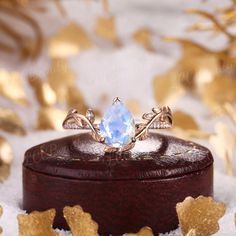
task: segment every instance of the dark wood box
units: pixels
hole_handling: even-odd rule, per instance
[[[178,202],[182,201],[188,196],[196,197],[200,195],[213,196],[213,157],[208,149],[195,143],[151,132],[150,138],[141,142],[137,142],[135,148],[129,153],[103,154],[104,146],[92,140],[89,134],[83,133],[77,135],[55,140],[33,147],[26,152],[23,167],[23,208],[29,212],[36,210],[45,210],[51,208],[56,208],[57,214],[54,227],[67,229],[68,227],[63,217],[62,210],[64,206],[81,205],[85,211],[89,212],[99,225],[99,234],[105,236],[110,235],[114,236],[121,235],[127,232],[137,232],[142,226],[150,226],[156,234],[174,229],[178,226],[178,222],[175,207]]]

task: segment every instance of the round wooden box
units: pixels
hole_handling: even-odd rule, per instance
[[[57,211],[54,227],[67,229],[68,227],[63,217],[62,210],[64,206],[81,205],[83,209],[91,214],[93,218],[99,225],[99,234],[105,236],[111,235],[115,236],[130,232],[137,232],[142,226],[148,226],[152,228],[155,234],[172,230],[179,226],[175,208],[176,203],[183,201],[188,196],[196,197],[200,195],[213,196],[213,157],[208,149],[195,143],[155,133],[151,133],[149,138],[141,142],[137,142],[135,147],[132,151],[125,153],[105,154],[103,145],[94,141],[87,132],[55,140],[33,147],[26,152],[23,167],[23,208],[29,212],[36,210],[45,210],[54,207]]]

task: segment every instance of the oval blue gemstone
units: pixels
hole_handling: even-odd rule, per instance
[[[100,124],[100,130],[101,134],[105,139],[105,143],[110,146],[117,147],[121,147],[131,142],[132,139],[135,135],[135,123],[132,115],[129,111],[123,104],[123,103],[118,100],[116,100],[111,107],[109,107],[106,111],[102,120]]]

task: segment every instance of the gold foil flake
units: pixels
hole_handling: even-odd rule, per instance
[[[196,231],[195,229],[191,229],[186,235],[187,236],[197,236]]]
[[[3,163],[1,164],[0,165],[0,181],[1,183],[8,179],[9,175],[10,177],[11,170],[11,166],[9,164],[5,164]]]
[[[234,215],[234,222],[236,228],[236,212]]]
[[[63,3],[59,0],[54,0],[54,2],[57,8],[61,15],[62,16],[64,17],[67,16],[67,12],[63,5]]]
[[[28,215],[23,214],[19,214],[17,217],[19,226],[19,236],[59,236],[59,232],[58,234],[52,227],[56,212],[55,209],[51,209],[43,212],[34,211]]]
[[[79,113],[84,114],[85,114],[88,108],[82,95],[81,90],[80,92],[79,88],[74,87],[70,87],[68,90],[68,94],[67,103],[70,108],[77,109]]]
[[[203,17],[212,23],[212,31],[220,32],[224,34],[230,39],[234,38],[233,37],[233,35],[229,32],[227,28],[227,24],[224,24],[220,22],[217,18],[217,16],[213,14],[203,10],[197,9],[187,9],[186,12],[192,14],[196,14]]]
[[[127,100],[126,104],[131,113],[135,114],[136,115],[142,114],[141,113],[142,111],[140,102],[138,100],[134,99],[131,99]]]
[[[179,110],[173,112],[174,121],[173,125],[174,129],[176,127],[178,127],[185,130],[199,130],[199,127],[197,123],[193,117],[191,115]]]
[[[211,134],[208,133],[201,130],[184,130],[180,128],[176,127],[171,130],[176,134],[179,138],[186,139],[209,139],[209,138]]]
[[[117,34],[116,29],[115,22],[115,18],[112,16],[108,17],[98,17],[96,23],[95,30],[96,34],[102,38],[112,42],[113,43],[118,46],[120,45],[120,41]]]
[[[236,124],[236,112],[234,108],[234,106],[229,103],[225,103],[224,106],[224,110],[229,117],[230,117],[232,121]]]
[[[33,89],[34,91],[39,104],[42,106],[50,106],[55,104],[57,99],[54,91],[51,87],[47,82],[41,80],[39,77],[31,75],[28,79],[29,83]]]
[[[185,93],[185,89],[181,85],[179,82],[178,78],[175,76],[178,75],[174,72],[171,72],[166,75],[160,75],[155,77],[153,82],[154,94],[155,97],[157,101],[160,105],[166,105],[166,104],[170,105],[172,104],[180,97]]]
[[[133,39],[139,44],[146,49],[152,51],[154,51],[154,49],[152,45],[151,40],[152,32],[147,28],[142,28],[133,33]]]
[[[71,56],[76,54],[81,50],[87,49],[91,47],[92,47],[92,43],[87,34],[81,26],[74,22],[71,22],[69,25],[63,28],[54,36],[53,36],[49,42],[49,53],[51,57],[66,57]]]
[[[211,83],[207,84],[206,85],[203,91],[203,100],[214,112],[218,113],[222,113],[224,110],[224,104],[228,102],[228,103],[232,103],[236,102],[236,80],[230,78],[226,76],[225,77],[221,76],[214,79]]]
[[[170,77],[174,80],[176,89],[181,86],[186,90],[199,94],[207,83],[211,82],[220,70],[219,66],[219,62],[217,56],[213,53],[200,45],[191,41],[183,39],[168,37],[164,39],[169,42],[176,42],[180,44],[183,48],[183,52],[182,56],[175,66],[163,77]]]
[[[25,92],[23,88],[22,82],[21,79],[20,74],[16,72],[10,72],[0,69],[0,95],[4,96],[17,104],[22,105],[26,105],[28,104]]]
[[[218,203],[213,200],[212,197],[206,197],[200,196],[195,199],[191,197],[187,197],[183,202],[177,204],[176,207],[178,217],[180,225],[181,230],[184,236],[188,234],[191,229],[194,229],[196,233],[195,236],[202,236],[211,235],[215,233],[219,230],[219,226],[218,221],[225,213],[225,205],[222,203]]]
[[[52,107],[41,107],[38,113],[37,128],[38,129],[49,129],[62,130],[62,124],[67,114],[66,112],[60,109]]]
[[[102,0],[103,7],[105,14],[109,14],[110,7],[109,2],[109,0]]]
[[[3,43],[1,43],[3,47],[11,52],[16,52],[20,55],[20,59],[33,58],[37,57],[41,51],[43,44],[43,38],[42,31],[38,23],[34,18],[30,12],[30,8],[34,5],[30,3],[35,1],[29,1],[30,4],[23,4],[24,1],[0,1],[0,8],[2,12],[6,14],[8,19],[13,19],[13,21],[9,20],[0,20],[1,35],[3,33],[5,39]],[[12,22],[16,21],[20,23],[20,25],[24,25],[28,27],[31,32],[27,35],[24,30],[18,29]],[[0,46],[0,51],[2,48]]]
[[[1,217],[3,213],[3,209],[1,205],[0,207],[0,217]],[[2,234],[3,230],[1,226],[0,229],[0,234]]]
[[[174,112],[173,113],[174,120],[173,123],[173,132],[179,137],[185,139],[190,139],[194,138],[201,139],[208,139],[210,135],[210,134],[207,133],[199,129],[199,126],[195,120],[191,115],[179,110],[178,110]]]
[[[222,158],[224,160],[226,169],[226,173],[229,175],[233,175],[233,165],[232,161],[233,157],[233,151],[235,147],[236,143],[236,140],[235,135],[227,125],[219,122],[219,123],[216,124],[215,127],[216,134],[212,135],[209,140],[210,144],[212,145],[216,152],[218,156]]]
[[[68,63],[65,59],[54,58],[51,62],[51,66],[49,70],[48,76],[48,80],[50,85],[56,93],[58,101],[63,103],[67,101],[68,95],[68,88],[73,87],[75,82],[75,75],[73,71],[71,69]]]
[[[136,233],[130,233],[124,235],[126,236],[154,236],[152,229],[149,227],[143,227],[139,232],[135,234]]]
[[[71,230],[73,236],[82,236],[80,235],[87,236],[99,236],[98,231],[98,224],[94,221],[93,220],[90,214],[83,211],[83,210],[80,206],[76,205],[78,206],[70,207],[66,206],[63,210],[63,213],[66,220]]]
[[[20,117],[13,111],[7,108],[4,108],[0,107],[0,129],[4,131],[18,135],[25,135],[26,133],[26,132],[23,126],[23,123]]]
[[[8,142],[7,141],[7,140],[0,136],[0,160],[1,164],[5,164],[10,165],[13,159],[13,153],[12,148]]]

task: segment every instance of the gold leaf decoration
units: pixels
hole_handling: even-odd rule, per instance
[[[236,124],[236,112],[233,105],[229,103],[225,103],[223,109],[224,107],[224,110],[226,113],[235,124]]]
[[[173,73],[169,73],[171,74],[164,75],[160,75],[155,77],[153,81],[153,83],[154,95],[158,103],[158,104],[163,105],[167,105],[165,104],[171,105],[180,97],[185,93],[185,89],[183,87],[179,82],[179,81],[176,77],[177,74]]]
[[[139,232],[135,234],[136,233],[129,233],[125,235],[127,236],[154,236],[152,229],[149,227],[143,227]]]
[[[10,173],[11,165],[13,158],[13,151],[11,146],[7,141],[6,139],[0,136],[0,182],[2,182],[6,180],[9,177]]]
[[[234,215],[234,222],[236,228],[236,212]]]
[[[62,130],[62,125],[63,121],[66,116],[66,111],[57,108],[51,107],[41,107],[39,111],[38,112],[37,129],[47,129]]]
[[[141,113],[142,111],[140,102],[138,100],[134,99],[130,99],[128,100],[127,100],[126,104],[130,112],[136,115],[142,114]]]
[[[154,51],[154,49],[151,42],[152,31],[151,33],[150,29],[146,28],[140,28],[142,29],[138,29],[135,33],[134,31],[133,38],[139,45],[140,45],[146,49],[152,51]]]
[[[196,231],[195,229],[191,229],[187,234],[186,236],[197,236]]]
[[[0,167],[0,182],[2,183],[6,180],[7,180],[11,173],[11,166],[7,164],[1,164]]]
[[[185,130],[199,130],[199,127],[197,123],[193,117],[191,115],[179,110],[177,110],[173,113],[174,121],[173,126],[176,127],[178,127]]]
[[[176,64],[170,71],[167,75],[171,75],[172,74],[179,83],[186,89],[192,92],[198,92],[208,83],[212,81],[219,71],[219,62],[216,53],[211,51],[204,47],[196,43],[189,40],[179,38],[169,37],[163,38],[168,42],[176,42],[180,44],[183,48],[183,52],[181,57]]]
[[[189,114],[179,110],[178,110],[173,113],[174,120],[173,121],[173,127],[172,131],[179,137],[185,139],[197,138],[200,139],[208,139],[210,135],[210,134],[207,133],[201,130],[200,129],[198,124],[193,117]]]
[[[218,221],[225,213],[225,205],[222,203],[218,203],[213,200],[212,197],[206,197],[200,196],[195,199],[191,197],[187,197],[183,202],[177,204],[176,207],[178,217],[180,225],[181,230],[184,236],[193,228],[196,236],[206,236],[211,235],[215,233],[219,230],[219,226]]]
[[[17,104],[22,105],[27,105],[28,103],[25,92],[23,88],[21,77],[19,73],[17,72],[9,72],[5,70],[1,69],[0,70],[0,95],[4,96],[12,101]]]
[[[6,38],[6,41],[1,42],[0,49],[5,52],[16,53],[20,55],[21,59],[31,58],[32,59],[37,57],[40,53],[42,49],[43,43],[43,34],[41,29],[37,21],[32,16],[32,11],[38,8],[33,9],[35,1],[32,0],[28,1],[17,1],[19,0],[12,1],[8,1],[2,0],[0,3],[0,9],[1,13],[8,15],[8,21],[0,20],[1,38]],[[18,28],[13,24],[9,23],[13,21],[18,22],[22,25],[26,26],[31,30],[31,34],[26,34],[22,27]]]
[[[121,43],[118,37],[115,24],[115,18],[112,16],[106,17],[98,17],[96,23],[95,29],[95,33],[102,38],[112,42],[113,43],[118,46],[120,46]]]
[[[73,87],[75,83],[75,75],[73,71],[71,69],[67,61],[67,60],[60,58],[54,58],[53,60],[52,58],[51,66],[48,73],[48,80],[50,85],[56,93],[58,101],[63,103],[66,102],[69,95],[68,92],[68,88]]]
[[[83,210],[78,204],[77,206],[71,207],[66,206],[63,210],[63,213],[66,220],[71,230],[73,236],[99,236],[98,231],[98,224],[94,221],[93,220],[90,214],[83,211]]]
[[[55,209],[51,209],[46,211],[41,212],[35,211],[31,213],[28,215],[24,214],[20,214],[17,216],[19,227],[19,236],[59,236],[59,232],[58,234],[52,227],[56,212]]]
[[[84,29],[76,23],[75,22],[71,22],[71,23],[63,28],[54,36],[50,39],[49,44],[49,53],[51,57],[66,57],[71,56],[76,54],[81,50],[83,50],[88,49],[92,47],[92,43],[90,39]]]
[[[4,164],[10,165],[12,163],[13,157],[13,153],[11,145],[8,143],[6,139],[0,136],[0,161],[3,165]]]
[[[25,135],[26,133],[26,132],[23,126],[23,123],[20,117],[13,111],[11,109],[0,107],[0,129],[7,132],[12,133],[16,135]]]
[[[67,102],[68,106],[71,108],[77,109],[81,114],[85,114],[88,108],[88,106],[86,104],[82,94],[79,88],[75,87],[72,87],[68,88],[68,94],[69,94]]]
[[[0,217],[1,217],[3,213],[3,209],[1,205],[0,207]],[[1,226],[0,229],[0,234],[2,234],[3,230]]]
[[[233,151],[235,147],[236,143],[236,140],[235,135],[227,125],[223,123],[220,122],[216,124],[215,127],[216,134],[212,135],[209,140],[210,143],[213,147],[218,155],[224,160],[226,169],[226,173],[229,175],[233,175],[233,165],[232,161],[233,155]]]
[[[213,111],[217,113],[221,113],[225,109],[223,107],[225,103],[232,103],[236,102],[236,80],[228,77],[226,76],[222,76],[214,79],[211,83],[207,84],[206,85],[203,91],[203,100]]]
[[[28,77],[28,80],[30,85],[33,89],[34,91],[39,104],[42,106],[50,106],[55,104],[57,99],[54,91],[51,87],[47,82],[41,80],[38,76],[32,75]]]

